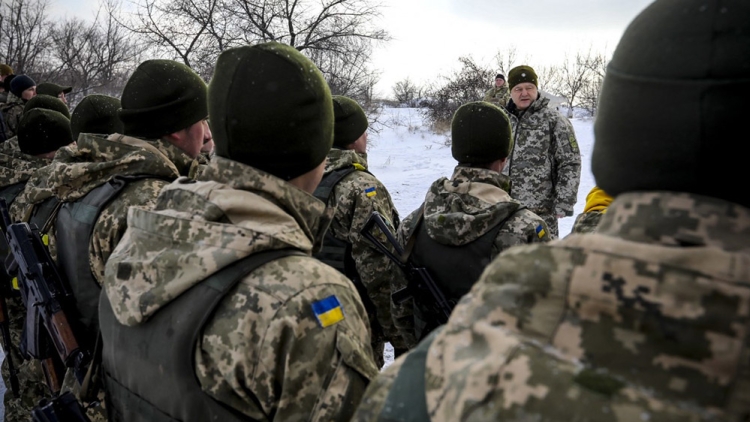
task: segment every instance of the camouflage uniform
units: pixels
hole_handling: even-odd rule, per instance
[[[611,203],[613,198],[596,185],[587,195],[585,208],[583,213],[576,217],[571,233],[587,233],[594,232],[602,217],[606,212],[607,208]]]
[[[9,319],[9,328],[12,346],[10,351],[4,349],[4,353],[11,353],[19,382],[19,398],[13,397],[10,387],[7,359],[2,364],[2,375],[7,389],[4,396],[5,420],[10,421],[29,420],[31,410],[40,398],[48,395],[48,391],[44,382],[40,365],[35,361],[24,361],[21,356],[19,348],[25,319],[26,309],[19,296],[11,296],[6,298],[7,311]],[[20,151],[16,136],[0,145],[0,189],[17,183],[26,182],[42,167],[50,161],[48,160],[27,155]],[[10,283],[4,270],[1,270],[2,283]],[[18,196],[13,204],[19,203]],[[2,256],[2,262],[7,258]]]
[[[269,262],[243,278],[221,301],[199,335],[195,351],[195,373],[205,393],[232,408],[257,420],[301,421],[306,420],[349,420],[366,386],[377,374],[371,351],[367,316],[356,291],[343,275],[318,261],[305,256],[291,256]],[[130,208],[128,230],[107,263],[104,288],[118,322],[127,326],[147,325],[149,318],[185,291],[234,261],[264,251],[294,248],[309,254],[317,248],[334,211],[308,194],[267,173],[220,157],[212,159],[196,183],[182,178],[161,191],[155,211]],[[311,308],[313,303],[334,294],[343,308],[343,319],[323,329]],[[153,383],[153,378],[144,373],[142,383]],[[103,326],[102,331],[106,343],[108,328]],[[117,361],[116,348],[109,351]]]
[[[605,214],[601,211],[591,211],[582,213],[576,217],[574,224],[571,231],[571,234],[579,234],[590,233],[595,232],[598,225],[602,218]]]
[[[432,184],[425,198],[423,224],[427,233],[433,241],[446,245],[461,246],[474,241],[501,224],[500,228],[492,244],[491,255],[484,264],[485,266],[501,252],[513,246],[549,241],[544,221],[528,209],[521,209],[521,204],[506,193],[509,183],[508,177],[491,170],[457,165],[451,179],[441,178]],[[405,338],[413,339],[415,335],[412,300],[400,306],[394,305],[394,321]],[[402,245],[406,244],[417,228],[419,209],[406,217],[398,231],[399,240]],[[394,292],[403,286],[394,284]],[[424,266],[430,267],[429,262],[422,262]]]
[[[507,82],[500,87],[495,86],[487,91],[484,96],[483,101],[491,103],[499,106],[503,108],[507,107],[510,100],[510,92],[508,87]]]
[[[390,195],[384,185],[374,176],[364,171],[367,167],[367,157],[352,150],[333,149],[328,154],[325,171],[326,175],[334,171],[354,166],[361,170],[350,174],[338,183],[335,187],[328,206],[335,209],[334,217],[329,229],[335,238],[351,243],[351,253],[360,279],[365,287],[372,302],[375,306],[377,315],[367,315],[371,318],[376,317],[382,331],[372,328],[372,345],[378,367],[383,367],[383,351],[385,342],[389,340],[396,349],[406,349],[406,345],[400,337],[391,317],[390,283],[404,278],[399,268],[390,265],[390,259],[375,249],[359,232],[373,212],[377,211],[387,219],[392,232],[398,227],[399,217]]]
[[[9,139],[16,136],[19,123],[24,110],[25,102],[20,98],[11,93],[8,93],[7,101],[0,106],[0,111],[2,115],[6,130],[6,138]]]
[[[514,139],[514,146],[503,173],[510,176],[511,182],[510,195],[525,205],[532,211],[544,219],[550,230],[550,235],[553,239],[558,237],[558,226],[556,214],[572,216],[580,180],[581,158],[574,131],[569,121],[558,112],[548,107],[549,99],[541,96],[523,111],[510,107]]]
[[[750,412],[749,341],[750,307],[750,209],[718,199],[686,193],[640,192],[620,194],[606,212],[597,233],[573,236],[550,244],[515,248],[499,256],[455,310],[448,325],[435,338],[426,357],[426,399],[431,421],[486,420],[688,421],[707,420],[741,420]],[[361,421],[373,420],[380,413],[396,372],[404,366],[401,358],[371,385],[355,419]]]

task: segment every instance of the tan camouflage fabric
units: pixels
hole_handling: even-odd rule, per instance
[[[494,241],[491,258],[493,258],[509,247],[550,241],[546,225],[542,219],[527,209],[518,210],[522,205],[507,194],[509,178],[501,173],[486,169],[461,166],[457,166],[451,178],[440,178],[431,185],[425,198],[423,223],[428,235],[438,243],[454,246],[465,245],[476,240],[504,221],[503,225]],[[399,330],[405,338],[414,339],[413,301],[406,301],[402,306],[393,305],[394,320]],[[418,209],[405,218],[398,232],[399,242],[405,246],[417,227]],[[393,282],[392,289],[396,291],[403,287]]]
[[[394,325],[391,315],[390,283],[404,279],[403,273],[398,268],[391,265],[389,258],[378,251],[359,233],[375,210],[387,219],[390,230],[395,234],[399,221],[399,217],[390,195],[385,186],[374,176],[364,171],[354,171],[336,185],[328,205],[336,210],[329,229],[336,238],[352,244],[352,255],[360,278],[377,310],[377,319],[383,330],[382,338],[373,337],[372,344],[379,367],[383,365],[383,348],[385,342],[391,342],[396,349],[403,349],[407,347]],[[344,168],[350,168],[356,164],[362,170],[367,170],[367,156],[351,150],[332,149],[327,156],[325,174]],[[368,196],[366,190],[374,188],[375,195]]]
[[[750,411],[749,341],[750,310],[750,209],[720,200],[691,194],[656,192],[643,192],[618,195],[603,218],[597,233],[571,236],[548,244],[514,248],[499,256],[487,269],[470,294],[464,297],[430,348],[426,366],[426,398],[431,421],[528,420],[647,421],[741,421]],[[355,420],[374,420],[391,374],[373,382]]]
[[[16,136],[18,127],[24,110],[25,102],[10,92],[8,94],[7,101],[0,106],[0,114],[1,112],[6,129],[6,138],[9,139]]]
[[[35,157],[21,152],[18,143],[17,137],[14,137],[4,142],[0,143],[0,188],[27,181],[31,178],[32,174],[40,168],[48,164],[50,160]]]
[[[570,234],[577,234],[590,233],[595,232],[598,225],[602,218],[605,214],[600,211],[592,211],[579,214],[576,218]]]
[[[494,86],[486,92],[483,98],[483,101],[491,103],[504,108],[507,107],[508,103],[510,100],[510,92],[506,81],[506,83],[503,86],[499,87]]]
[[[268,263],[244,278],[223,300],[206,326],[196,350],[196,375],[207,394],[244,414],[260,420],[297,421],[348,421],[368,383],[378,372],[372,358],[367,315],[355,289],[342,274],[310,257],[291,256]],[[155,212],[132,207],[129,211],[128,230],[108,261],[104,287],[119,323],[132,326],[141,324],[180,294],[230,263],[254,253],[291,247],[310,254],[317,249],[334,212],[311,195],[267,173],[217,156],[211,160],[197,183],[183,177],[165,188],[158,198]],[[335,295],[341,303],[345,319],[323,329],[311,311],[312,303]]]
[[[558,226],[556,214],[572,216],[580,181],[581,163],[581,155],[571,123],[557,111],[548,107],[549,98],[541,96],[524,111],[510,117],[514,136],[514,145],[503,173],[510,176],[511,182],[510,195],[522,203],[545,220],[550,230],[550,234],[553,239],[558,237]]]

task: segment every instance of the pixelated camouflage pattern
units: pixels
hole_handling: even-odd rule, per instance
[[[509,182],[508,177],[492,170],[461,166],[457,166],[451,178],[440,178],[431,185],[425,198],[423,223],[427,233],[434,241],[445,245],[458,246],[465,245],[476,240],[501,223],[503,224],[494,241],[491,254],[493,259],[501,252],[513,246],[550,241],[543,219],[526,209],[519,210],[522,205],[507,194]],[[400,306],[394,305],[394,321],[399,331],[409,338],[414,338],[413,302],[408,301]],[[418,220],[418,209],[406,217],[398,231],[399,242],[404,246],[416,229]],[[402,286],[395,284],[391,287],[396,291]],[[540,238],[537,230],[544,233]]]
[[[17,135],[17,132],[20,121],[24,111],[25,103],[22,99],[9,92],[6,102],[0,106],[0,113],[2,113],[3,121],[5,122],[6,132],[6,139],[9,139]]]
[[[575,233],[579,234],[595,232],[598,225],[604,213],[600,211],[589,211],[591,212],[580,213],[576,218],[573,226],[571,232],[572,234]]]
[[[349,420],[368,382],[378,374],[373,361],[366,313],[355,289],[345,277],[335,270],[310,257],[293,256],[270,262],[244,278],[223,300],[206,326],[196,350],[196,374],[205,391],[220,402],[258,420]],[[267,173],[217,156],[208,165],[196,183],[183,177],[165,188],[158,198],[155,212],[132,207],[129,211],[128,230],[108,261],[104,286],[118,322],[131,326],[140,324],[183,292],[230,263],[254,253],[291,247],[309,253],[317,249],[334,212],[311,195]],[[326,328],[320,326],[311,310],[311,303],[336,294],[346,319]]]
[[[361,280],[377,310],[377,319],[383,330],[383,338],[372,338],[373,351],[381,353],[375,358],[382,367],[382,352],[384,343],[388,341],[396,348],[407,348],[394,325],[391,315],[390,283],[404,278],[399,268],[390,265],[389,259],[373,247],[359,232],[375,210],[385,217],[392,232],[395,233],[399,222],[398,214],[391,197],[386,188],[375,176],[363,171],[355,171],[339,182],[335,187],[328,206],[336,210],[329,229],[335,238],[352,244],[352,257]],[[367,170],[367,156],[351,150],[332,149],[327,156],[325,174],[357,164]],[[376,195],[369,197],[364,190],[375,187]]]
[[[499,256],[455,309],[448,324],[432,346],[426,364],[427,401],[432,421],[479,420],[539,420],[642,421],[743,420],[750,411],[749,342],[750,304],[750,209],[720,200],[686,193],[641,192],[618,195],[602,219],[596,234],[576,235],[548,244],[514,248]],[[368,397],[383,396],[377,392],[367,392]]]
[[[0,188],[29,180],[34,172],[48,164],[50,160],[25,154],[20,151],[17,137],[14,137],[4,142],[0,143]]]
[[[580,181],[581,158],[573,127],[569,121],[557,111],[548,107],[549,99],[542,96],[531,104],[527,110],[518,112],[510,117],[514,136],[514,145],[502,174],[510,175],[511,183],[510,195],[525,205],[532,211],[544,219],[548,226],[552,238],[558,238],[558,227],[556,214],[572,216]]]
[[[510,100],[510,93],[509,88],[506,82],[503,86],[499,87],[494,86],[486,92],[484,98],[483,96],[483,101],[488,102],[505,108]]]
[[[2,367],[3,378],[7,389],[5,393],[3,401],[4,407],[4,420],[8,422],[31,421],[31,411],[37,404],[40,399],[44,397],[51,397],[48,389],[44,381],[44,375],[39,361],[33,360],[22,361],[20,353],[15,346],[12,354],[19,381],[19,398],[15,398],[11,391],[9,382],[7,382],[9,374],[7,366],[7,360],[3,360]],[[19,339],[14,339],[14,344],[18,344]]]

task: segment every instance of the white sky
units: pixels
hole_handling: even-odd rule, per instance
[[[382,0],[383,16],[379,24],[391,34],[393,40],[377,48],[373,56],[373,65],[383,73],[375,91],[390,96],[392,85],[407,77],[421,84],[426,84],[457,67],[459,56],[472,55],[478,62],[493,65],[496,52],[512,47],[516,48],[520,60],[524,60],[533,67],[560,63],[567,53],[572,55],[581,50],[606,51],[611,54],[628,23],[653,0]],[[52,0],[51,17],[73,16],[90,19],[97,8],[98,0]]]

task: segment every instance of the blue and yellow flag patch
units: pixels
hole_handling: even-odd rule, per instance
[[[546,233],[546,232],[541,224],[537,226],[536,231],[537,235],[540,239],[544,237]]]
[[[338,299],[334,294],[324,299],[313,303],[312,304],[312,309],[318,321],[323,328],[331,326],[339,322],[344,320],[344,316],[343,309]]]
[[[375,187],[370,187],[364,190],[367,197],[373,197],[377,195],[377,192]]]

